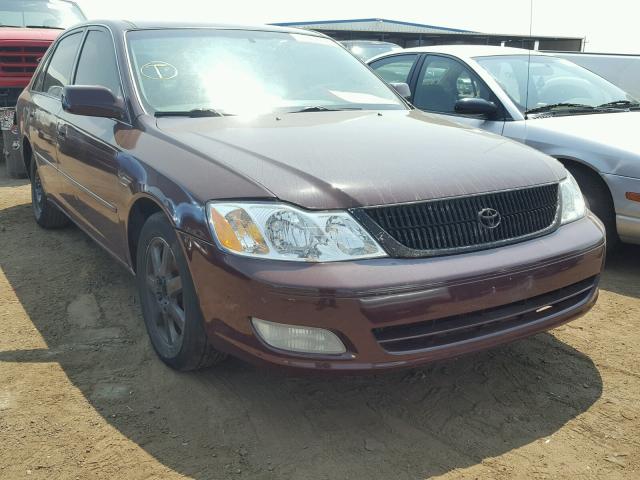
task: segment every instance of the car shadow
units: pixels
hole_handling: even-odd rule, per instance
[[[546,333],[501,348],[408,371],[369,376],[337,377],[296,377],[254,368],[234,359],[207,371],[179,375],[163,365],[155,356],[146,337],[132,278],[92,241],[76,228],[45,232],[34,224],[28,204],[0,210],[0,265],[26,314],[45,340],[48,348],[0,351],[0,362],[58,362],[70,381],[111,425],[171,470],[198,479],[228,476],[251,478],[425,478],[473,465],[535,441],[543,441],[572,419],[586,411],[602,394],[602,379],[592,359]]]

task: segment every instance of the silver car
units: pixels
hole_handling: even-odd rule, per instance
[[[640,244],[640,103],[630,95],[594,73],[567,60],[548,54],[513,48],[485,46],[455,45],[414,48],[376,57],[368,63],[381,77],[391,83],[406,83],[410,88],[410,100],[417,108],[475,128],[486,130],[522,142],[558,159],[568,168],[577,180],[592,210],[606,225],[609,244],[613,246],[619,241]]]

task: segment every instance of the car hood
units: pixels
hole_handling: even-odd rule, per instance
[[[175,141],[213,162],[220,164],[261,185],[275,197],[311,209],[327,209],[399,203],[517,188],[559,181],[565,175],[563,167],[553,159],[532,149],[505,138],[458,126],[417,111],[359,111],[292,113],[279,116],[205,118],[161,118],[156,121],[159,129]],[[211,198],[215,198],[215,186],[212,179]],[[193,171],[192,175],[208,175],[203,171]],[[247,196],[238,190],[237,197]]]
[[[554,156],[562,156],[568,151],[571,157],[573,151],[577,157],[588,158],[595,157],[600,160],[602,172],[635,177],[640,177],[640,136],[637,132],[640,119],[640,111],[627,112],[594,114],[552,117],[527,120],[527,143],[532,146]]]

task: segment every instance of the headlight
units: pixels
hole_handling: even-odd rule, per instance
[[[569,173],[567,173],[567,178],[560,183],[562,212],[561,223],[564,224],[577,220],[585,216],[586,212],[586,205],[582,194],[578,185],[573,176]]]
[[[277,203],[209,202],[206,207],[213,234],[223,248],[234,253],[246,256],[293,261],[318,262],[326,262],[381,257],[386,256],[385,252],[367,232],[346,212],[336,211],[316,212],[306,211],[284,204]]]

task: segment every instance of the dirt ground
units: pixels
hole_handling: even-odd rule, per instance
[[[599,302],[590,314],[568,325],[509,346],[412,371],[364,377],[300,378],[259,370],[234,360],[207,372],[176,374],[157,360],[146,337],[132,278],[75,227],[47,233],[32,221],[27,182],[0,178],[0,479],[171,478],[332,479],[515,478],[640,479],[640,248],[628,247],[609,262]]]

